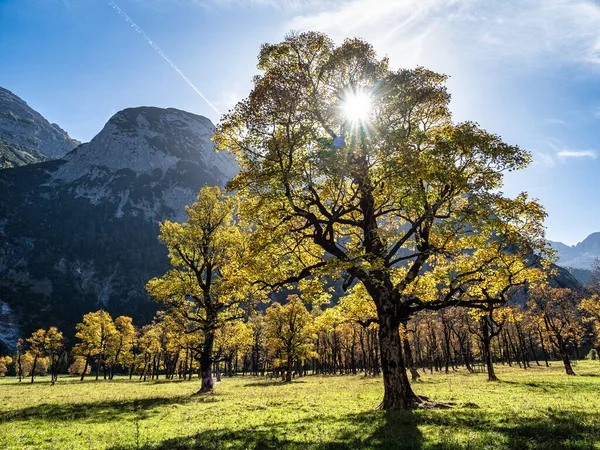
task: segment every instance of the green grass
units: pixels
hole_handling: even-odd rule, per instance
[[[53,388],[47,378],[39,378],[33,385],[11,379],[0,379],[0,449],[82,449],[93,448],[126,449],[141,448],[164,449],[357,449],[362,448],[385,449],[441,449],[445,448],[478,449],[556,449],[561,448],[600,449],[600,362],[579,362],[575,369],[579,376],[567,378],[558,362],[549,369],[535,367],[527,371],[499,366],[497,371],[502,382],[488,383],[484,374],[470,375],[462,371],[449,374],[424,374],[422,382],[415,385],[415,391],[437,400],[455,403],[452,409],[422,409],[412,413],[372,411],[382,397],[382,379],[357,376],[318,377],[309,376],[286,385],[276,381],[239,376],[219,382],[214,394],[202,397],[190,397],[199,387],[199,382],[140,382],[121,379],[110,382],[88,381],[81,383],[75,379],[61,378]]]

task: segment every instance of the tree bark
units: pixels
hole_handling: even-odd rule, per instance
[[[34,377],[37,361],[38,357],[36,356],[35,355],[31,371],[31,383],[34,383]]]
[[[492,360],[491,349],[491,341],[492,337],[490,333],[489,325],[487,316],[481,318],[482,332],[482,340],[484,357],[486,365],[488,377],[488,381],[499,381],[495,373],[493,364]]]
[[[567,375],[575,375],[575,373],[572,368],[566,345],[560,336],[558,336],[557,339],[559,346],[559,351],[564,364],[565,370]]]
[[[538,334],[540,339],[540,343],[543,357],[545,362],[546,367],[549,367],[548,355],[545,348],[544,339],[542,332],[538,327]]]
[[[402,340],[403,342],[403,348],[405,355],[406,364],[411,374],[411,378],[413,382],[419,381],[420,375],[417,370],[414,363],[414,359],[412,355],[412,352],[409,341],[407,336],[404,336]],[[406,321],[404,324],[406,328]]]
[[[292,373],[293,359],[291,355],[291,352],[288,352],[287,362],[286,369],[286,373],[285,382],[291,382],[292,380]]]
[[[413,392],[405,370],[402,344],[399,332],[399,327],[400,321],[389,315],[380,315],[379,320],[379,334],[381,361],[384,384],[384,399],[377,409],[392,410],[408,410],[416,407],[420,400]]]
[[[210,392],[214,387],[214,381],[212,377],[213,355],[214,331],[211,330],[205,333],[205,338],[199,360],[200,364],[200,369],[202,381],[201,389],[197,393],[202,394]]]
[[[89,355],[86,359],[83,371],[80,378],[80,381],[84,381],[84,380],[87,370],[89,363]]]

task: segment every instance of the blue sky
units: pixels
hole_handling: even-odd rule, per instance
[[[470,120],[533,153],[534,162],[527,170],[507,176],[505,192],[512,195],[525,190],[545,204],[548,213],[547,238],[575,245],[600,227],[600,1],[522,0],[518,1],[384,0],[115,0],[117,5],[131,17],[221,113],[248,94],[260,44],[280,41],[289,30],[324,30],[339,43],[345,37],[361,36],[373,44],[381,56],[388,55],[393,68],[423,66],[451,75],[448,86],[453,98],[451,106],[457,121]],[[126,107],[144,105],[179,108],[207,116],[216,123],[218,115],[106,0],[0,0],[0,84],[26,100],[32,107],[82,141],[89,141],[115,112]]]

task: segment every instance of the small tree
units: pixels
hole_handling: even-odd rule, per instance
[[[49,369],[53,380],[57,377],[60,366],[62,364],[65,351],[63,334],[55,327],[50,327],[48,330],[40,329],[33,333],[31,337],[26,340],[28,344],[29,348],[28,352],[31,363],[30,376],[33,384],[38,364],[44,357],[44,363]]]
[[[29,376],[33,379],[35,375],[46,375],[48,368],[48,358],[42,356],[36,355],[32,353],[28,349],[22,356],[21,362],[24,376]]]
[[[531,289],[531,295],[528,304],[543,324],[547,337],[561,355],[567,375],[576,375],[573,371],[568,353],[568,346],[579,341],[583,332],[582,320],[577,308],[580,298],[579,293],[571,289],[565,288],[554,288],[545,283]]]
[[[290,295],[285,306],[275,303],[266,310],[267,333],[269,345],[269,349],[274,355],[278,355],[278,364],[285,367],[285,382],[291,382],[294,362],[302,362],[314,354],[312,340],[314,336],[313,319],[300,298],[296,295]]]
[[[470,326],[470,322],[466,322],[469,326],[469,331],[477,337],[481,344],[483,353],[483,359],[485,363],[488,376],[488,381],[498,381],[494,368],[493,363],[491,345],[493,339],[499,335],[511,313],[510,307],[500,307],[490,304],[486,310],[482,311],[473,311],[473,314],[476,319],[477,327]]]
[[[136,330],[132,323],[132,318],[127,316],[118,316],[114,322],[116,331],[113,336],[111,341],[110,358],[111,356],[110,369],[110,380],[114,377],[115,368],[119,365],[122,367],[127,366],[132,363],[133,357],[133,347],[136,337]]]
[[[109,313],[102,310],[84,314],[82,322],[76,325],[77,331],[75,337],[80,340],[73,348],[74,355],[83,357],[86,361],[86,367],[81,373],[81,382],[87,373],[87,367],[91,362],[95,362],[96,366],[96,379],[98,379],[100,367],[103,366],[105,377],[107,368],[114,357],[114,344],[117,333],[113,320]]]
[[[242,355],[251,349],[253,340],[253,331],[250,325],[240,320],[241,321],[230,322],[218,330],[215,341],[216,354],[218,355],[217,362],[222,361],[228,365],[228,371],[229,375],[233,374],[239,355]]]
[[[45,344],[45,355],[49,361],[49,369],[53,380],[57,379],[60,368],[63,363],[65,352],[65,347],[63,334],[55,327],[50,327],[46,333]]]
[[[585,321],[593,324],[596,340],[596,345],[600,350],[600,294],[594,294],[582,300],[579,306],[580,311],[584,314]]]
[[[266,324],[264,313],[258,311],[248,318],[248,325],[252,332],[251,355],[251,365],[250,370],[253,375],[258,375],[259,371],[264,372],[267,349]]]
[[[44,357],[45,351],[45,343],[46,335],[47,331],[43,329],[39,329],[33,333],[31,337],[26,340],[28,344],[29,348],[28,353],[31,360],[31,366],[30,370],[31,382],[32,384],[34,381],[34,377],[37,364],[39,359]]]
[[[161,277],[150,280],[146,287],[152,297],[172,311],[189,321],[191,328],[188,332],[200,334],[202,338],[196,353],[200,363],[202,383],[199,393],[206,393],[213,389],[212,367],[215,359],[213,354],[216,331],[227,323],[244,318],[256,299],[249,290],[245,269],[250,262],[247,227],[236,219],[237,198],[224,195],[218,187],[204,187],[198,195],[197,202],[186,208],[188,219],[182,224],[166,221],[160,224],[160,239],[166,244],[173,269]]]

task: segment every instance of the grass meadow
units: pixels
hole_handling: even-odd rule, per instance
[[[423,381],[414,385],[415,391],[434,400],[453,403],[450,409],[420,409],[414,412],[371,411],[381,399],[383,388],[381,378],[358,376],[308,376],[287,384],[275,380],[246,376],[226,378],[216,386],[215,392],[204,397],[190,396],[200,387],[200,382],[163,381],[140,382],[123,378],[110,381],[79,381],[75,378],[60,378],[55,386],[50,386],[48,377],[39,377],[34,384],[10,378],[0,379],[0,449],[361,449],[600,449],[600,361],[578,362],[575,378],[566,376],[560,363],[554,363],[550,369],[536,366],[528,370],[498,366],[497,372],[502,382],[488,383],[485,374],[469,374],[462,370],[448,374],[423,374]]]

